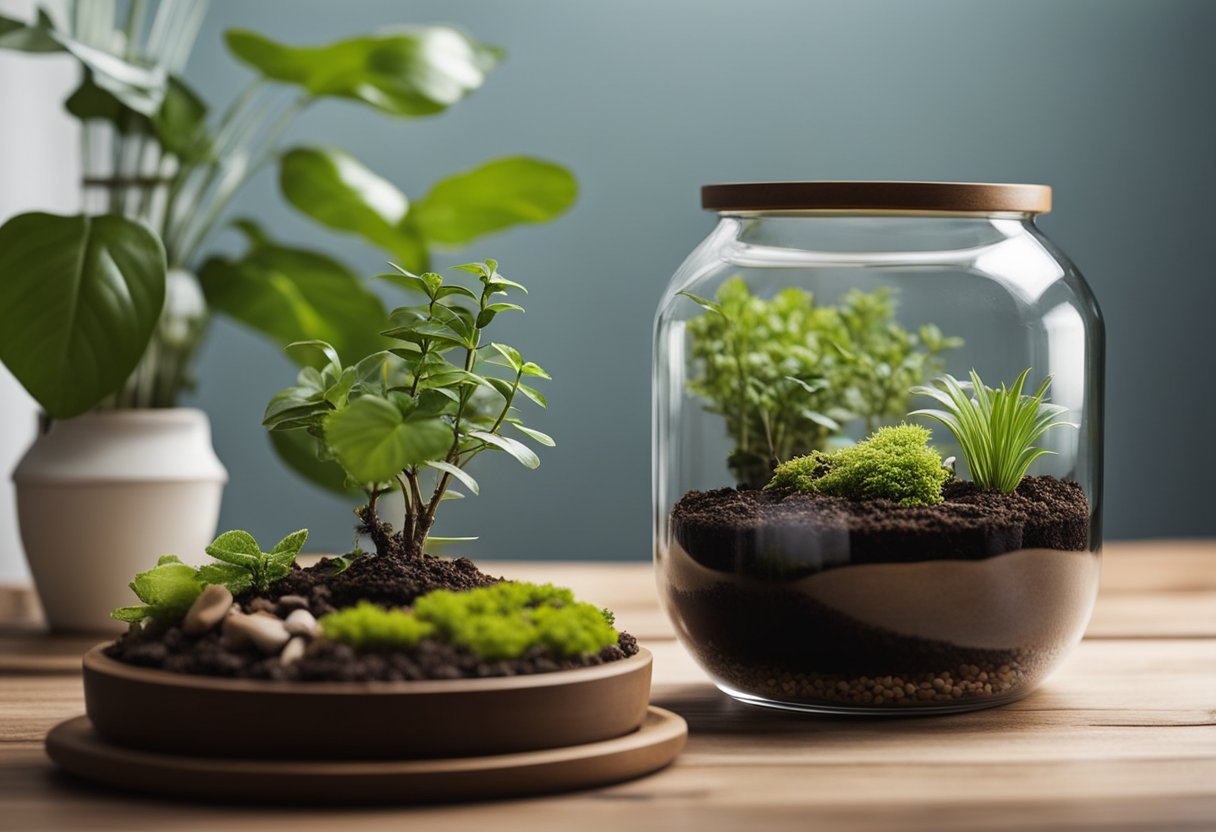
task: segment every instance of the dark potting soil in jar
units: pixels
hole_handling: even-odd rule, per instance
[[[739,692],[782,701],[864,707],[893,706],[951,707],[971,700],[1013,698],[1036,682],[1058,658],[1056,645],[1072,641],[1059,635],[1083,628],[1097,575],[1097,557],[1088,551],[1089,505],[1079,485],[1049,477],[1026,477],[1014,493],[987,492],[960,480],[946,485],[941,505],[905,508],[886,501],[855,501],[816,495],[781,496],[756,490],[724,489],[686,494],[671,513],[667,598],[688,646],[723,684]]]
[[[513,660],[488,661],[469,651],[435,639],[423,639],[413,649],[361,653],[346,645],[319,638],[311,641],[301,659],[287,666],[276,655],[268,656],[250,646],[235,649],[225,644],[217,628],[197,637],[187,635],[179,626],[130,631],[105,649],[108,657],[133,665],[181,673],[220,677],[299,681],[407,681],[525,675],[588,667],[629,657],[638,653],[636,638],[621,631],[618,642],[595,654],[558,659],[537,648]],[[429,556],[371,555],[356,558],[347,569],[335,575],[335,562],[327,558],[308,568],[294,568],[290,574],[271,585],[266,593],[247,592],[234,600],[245,613],[286,616],[295,609],[308,609],[316,618],[364,599],[390,608],[409,606],[419,597],[435,590],[463,591],[491,585],[503,579],[483,573],[468,558],[448,559]]]

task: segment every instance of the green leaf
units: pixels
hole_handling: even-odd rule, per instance
[[[837,432],[841,430],[842,426],[832,418],[819,412],[806,409],[802,409],[801,415],[812,422],[819,425],[832,432]]]
[[[539,468],[540,461],[536,453],[519,441],[485,431],[477,430],[469,430],[468,435],[505,451],[526,467],[533,469]]]
[[[256,567],[262,558],[262,553],[257,542],[249,533],[242,530],[230,530],[220,535],[210,544],[206,547],[205,552],[218,560],[244,567]]]
[[[725,316],[723,305],[698,295],[685,291],[681,291],[676,294],[685,297],[693,301],[706,310],[721,315]]]
[[[52,418],[63,419],[84,413],[122,385],[138,363],[159,320],[165,296],[165,253],[159,239],[143,224],[116,215],[67,217],[31,212],[13,218],[0,228],[0,359]]]
[[[289,566],[295,561],[296,557],[301,550],[308,537],[308,529],[301,529],[286,536],[277,543],[268,554],[269,559],[276,562],[283,563]]]
[[[525,362],[521,367],[523,375],[538,377],[548,380],[552,380],[552,378],[544,369],[534,362]]]
[[[144,605],[128,606],[117,608],[111,611],[110,617],[117,620],[132,623],[137,623],[151,616],[151,607]],[[2,45],[2,40],[0,40],[0,45]]]
[[[506,360],[511,368],[517,372],[521,372],[523,363],[522,357],[518,350],[513,347],[495,342],[492,342],[490,346],[503,356]]]
[[[494,277],[486,282],[487,286],[493,294],[506,294],[508,289],[516,289],[527,295],[528,290],[521,284],[506,278],[496,273]]]
[[[46,28],[38,26],[28,26],[20,21],[0,15],[0,49],[8,49],[36,53],[42,53],[62,51],[62,47]]]
[[[345,405],[358,379],[358,374],[355,368],[351,367],[344,370],[338,380],[324,392],[325,399],[337,409]]]
[[[441,299],[453,295],[457,295],[477,301],[479,298],[477,294],[463,286],[452,284],[441,286],[436,292],[436,298]]]
[[[291,47],[277,43],[253,31],[229,30],[225,37],[230,52],[268,78],[300,86],[314,96],[334,96],[355,100],[396,116],[421,116],[441,112],[481,85],[502,56],[501,51],[478,43],[454,28],[443,26],[401,27],[380,35],[362,36],[318,47]]]
[[[472,274],[477,275],[484,278],[488,278],[491,272],[487,265],[483,263],[467,263],[453,266],[453,269]]]
[[[515,311],[524,312],[524,308],[516,304],[503,302],[489,304],[482,310],[480,311],[476,320],[476,324],[479,328],[483,328],[487,326],[491,323],[498,313],[505,311]]]
[[[382,273],[375,276],[379,279],[388,281],[408,290],[417,292],[431,299],[431,290],[427,282],[418,275],[392,263],[397,270],[396,272]]]
[[[325,421],[325,437],[341,464],[354,480],[367,483],[391,480],[407,467],[442,458],[451,446],[453,436],[452,427],[440,418],[423,416],[416,418],[405,417],[397,406],[386,400],[375,396],[362,396],[344,409],[331,414]]]
[[[204,588],[197,576],[195,568],[179,562],[164,562],[147,571],[137,574],[130,586],[140,600],[148,605],[147,615],[159,621],[170,622],[180,620]]]
[[[434,185],[424,198],[415,204],[412,220],[428,240],[451,245],[464,244],[482,236],[503,230],[519,224],[547,222],[564,213],[575,201],[578,189],[574,176],[562,166],[542,160],[519,156],[494,160],[475,169],[446,178]]]
[[[319,339],[331,344],[349,364],[387,346],[377,333],[386,317],[383,305],[349,269],[321,253],[272,244],[256,245],[238,261],[216,256],[208,259],[199,271],[199,279],[208,304],[281,344]]]
[[[479,486],[476,480],[468,473],[455,465],[442,461],[428,461],[426,464],[430,467],[449,474],[457,479],[469,489],[474,495],[479,494]]]
[[[70,115],[82,121],[103,121],[111,124],[121,133],[125,135],[135,132],[150,132],[150,122],[148,118],[128,108],[113,95],[95,84],[90,73],[85,72],[80,85],[64,102],[64,107]]]
[[[206,127],[207,106],[185,82],[174,76],[170,76],[162,104],[152,117],[151,123],[157,138],[165,150],[187,161],[198,159],[205,155],[209,148]]]
[[[505,399],[509,399],[513,396],[515,388],[515,384],[498,378],[487,376],[486,381]]]
[[[541,444],[548,447],[555,447],[556,444],[554,439],[548,435],[542,432],[517,423],[513,423],[515,428]]]
[[[318,339],[308,339],[293,342],[286,344],[284,348],[289,353],[295,349],[308,348],[312,348],[318,350],[327,359],[328,363],[338,369],[342,369],[342,362],[336,349],[326,341]]]
[[[284,153],[280,161],[280,187],[287,201],[303,213],[333,229],[354,233],[405,261],[416,261],[418,241],[414,233],[402,228],[409,209],[408,199],[395,185],[374,173],[353,157],[339,149],[297,148]]]
[[[249,589],[253,583],[253,575],[248,568],[229,563],[212,563],[200,567],[197,574],[199,579],[204,583],[225,586],[235,596]]]
[[[538,391],[528,385],[520,384],[517,390],[522,393],[529,399],[538,405],[543,408],[547,408],[547,400],[545,396]]]
[[[319,459],[317,453],[319,441],[304,430],[269,432],[269,438],[277,456],[286,466],[307,481],[329,492],[350,497],[360,495],[362,492],[347,485],[346,473],[336,461]]]

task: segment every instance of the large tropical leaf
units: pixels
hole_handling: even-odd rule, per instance
[[[385,347],[387,343],[378,333],[387,318],[383,305],[348,268],[321,253],[274,244],[255,232],[250,250],[238,260],[215,256],[207,260],[199,271],[199,280],[209,304],[283,345],[297,341],[320,340],[333,344],[344,361],[352,363]],[[309,363],[313,354],[299,349],[291,357]]]
[[[427,240],[446,244],[463,244],[482,236],[524,223],[548,222],[566,211],[577,198],[577,181],[565,167],[543,160],[518,156],[494,160],[472,170],[439,181],[423,199],[414,203],[411,221]]]
[[[297,474],[315,485],[330,492],[347,496],[357,496],[361,491],[347,487],[345,473],[339,464],[331,460],[320,460],[317,455],[317,439],[304,430],[292,430],[288,431],[270,431],[268,435],[275,451],[281,461]]]
[[[159,238],[140,222],[114,215],[91,217],[32,213],[17,216],[0,228],[0,358],[52,418],[69,418],[87,411],[121,386],[141,358],[162,311],[165,293],[165,254]]]
[[[338,149],[296,148],[284,154],[280,163],[280,187],[286,199],[297,209],[321,223],[337,230],[355,233],[391,253],[400,262],[417,264],[420,243],[416,234],[403,226],[409,207],[408,199],[395,185],[374,173],[348,154]]]
[[[501,60],[501,50],[478,43],[460,31],[446,26],[404,27],[372,36],[361,36],[318,47],[293,47],[277,43],[253,31],[231,30],[225,34],[229,51],[268,78],[300,86],[315,96],[333,96],[356,100],[396,116],[419,116],[439,113],[482,85],[488,72]]]

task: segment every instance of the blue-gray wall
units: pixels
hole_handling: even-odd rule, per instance
[[[583,192],[574,211],[554,224],[515,231],[441,260],[442,264],[492,256],[532,288],[526,317],[505,323],[502,335],[552,371],[551,410],[533,420],[560,440],[538,471],[527,472],[500,456],[481,466],[482,497],[450,505],[443,532],[485,536],[468,553],[485,557],[640,559],[649,556],[649,352],[653,308],[671,272],[712,225],[698,207],[698,186],[712,181],[807,178],[889,178],[1044,182],[1055,186],[1056,211],[1041,224],[1086,273],[1105,311],[1108,331],[1107,537],[1216,535],[1216,452],[1208,438],[1216,397],[1211,349],[1216,290],[1211,244],[1216,190],[1216,3],[1104,0],[817,2],[802,0],[618,0],[609,4],[563,0],[458,0],[404,3],[381,0],[216,0],[187,74],[211,102],[225,102],[248,76],[220,47],[223,29],[247,26],[288,42],[315,43],[399,22],[452,22],[510,51],[510,59],[475,96],[439,118],[398,122],[353,105],[320,105],[299,122],[288,140],[339,144],[416,195],[436,178],[496,155],[525,152],[559,160],[577,171]],[[314,531],[310,549],[341,549],[349,544],[350,508],[295,479],[278,466],[257,423],[268,393],[290,382],[292,368],[270,345],[222,321],[203,353],[200,390],[191,399],[213,417],[217,448],[232,473],[221,523],[270,538],[305,524]],[[370,275],[382,267],[377,252],[319,231],[282,204],[272,176],[262,174],[239,198],[236,210],[257,215],[281,237],[323,247]]]

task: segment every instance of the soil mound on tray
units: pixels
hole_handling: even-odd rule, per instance
[[[595,654],[568,659],[554,659],[538,649],[512,660],[488,661],[468,651],[434,639],[425,639],[411,650],[359,653],[348,646],[322,639],[311,640],[302,659],[285,666],[277,655],[267,656],[252,647],[234,648],[223,644],[218,628],[195,638],[175,626],[164,629],[132,630],[107,647],[105,655],[128,664],[194,675],[291,681],[400,681],[513,676],[580,668],[626,658],[639,652],[635,638],[622,631],[617,643]],[[462,591],[491,585],[504,579],[485,574],[468,558],[449,559],[427,556],[370,555],[357,557],[345,571],[335,574],[339,563],[326,557],[310,568],[294,568],[290,574],[271,585],[267,593],[247,592],[235,599],[245,612],[274,614],[283,617],[303,601],[316,618],[363,600],[391,607],[409,606],[420,596],[436,590]]]
[[[983,490],[971,483],[955,480],[943,487],[944,502],[927,507],[902,507],[888,501],[855,501],[823,495],[781,495],[753,489],[724,489],[688,493],[675,506],[671,516],[673,537],[698,562],[712,569],[761,573],[806,574],[846,564],[905,562],[950,559],[981,559],[1028,547],[1083,551],[1088,545],[1089,505],[1078,483],[1043,476],[1025,477],[1014,493]]]
[[[287,594],[299,596],[308,601],[310,612],[318,617],[339,608],[353,605],[362,599],[384,606],[409,606],[418,597],[436,590],[463,591],[491,585],[503,579],[481,572],[469,558],[448,559],[425,555],[421,558],[386,555],[366,555],[355,558],[346,570],[334,575],[338,562],[325,558],[312,567],[295,569],[285,577],[271,585],[270,591],[262,596],[248,592],[236,599],[248,613],[264,606],[256,600],[259,596],[274,603]]]

